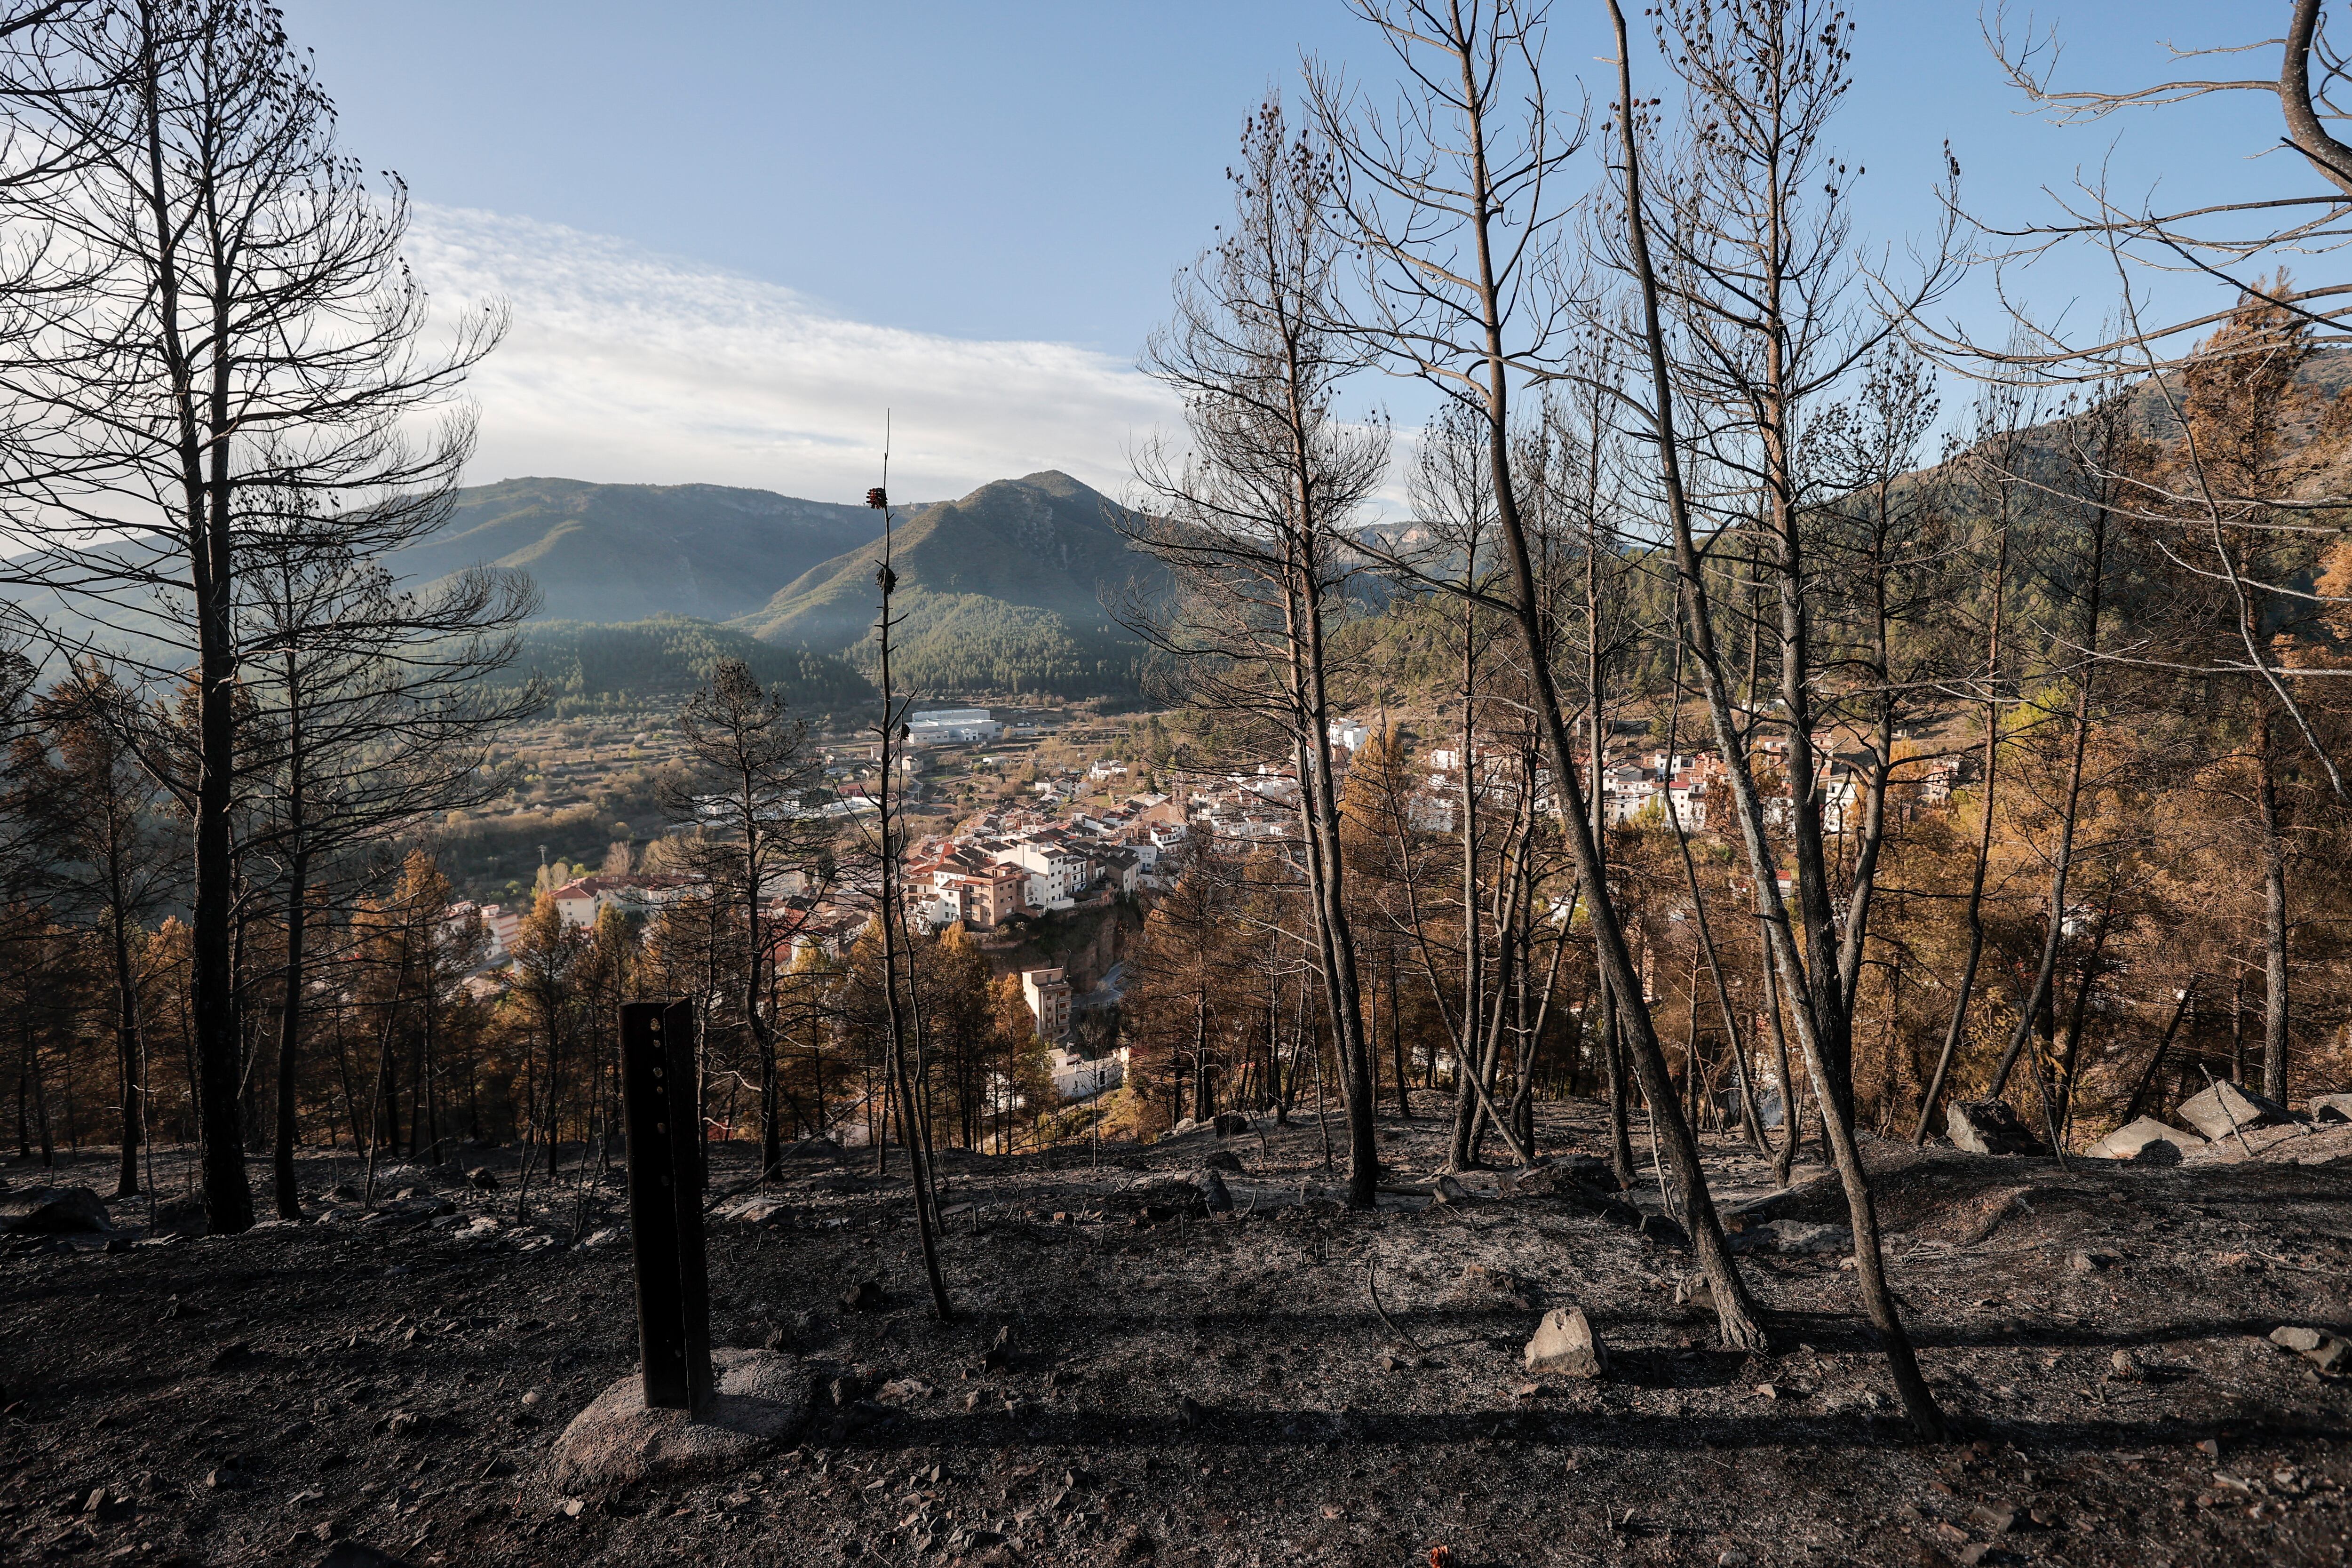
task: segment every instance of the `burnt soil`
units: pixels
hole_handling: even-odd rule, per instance
[[[796,1156],[785,1179],[755,1190],[743,1145],[715,1150],[709,1253],[715,1343],[780,1348],[802,1359],[815,1405],[806,1433],[735,1475],[568,1497],[548,1484],[546,1457],[568,1419],[635,1363],[630,1258],[614,1179],[518,1211],[513,1152],[467,1148],[453,1167],[380,1171],[375,1207],[326,1198],[352,1162],[306,1160],[312,1218],[218,1239],[148,1236],[145,1198],[113,1205],[126,1238],[10,1242],[0,1257],[0,1563],[315,1563],[353,1541],[415,1563],[1150,1563],[1166,1566],[1424,1563],[1443,1545],[1455,1568],[1565,1563],[2336,1563],[2347,1554],[2352,1385],[2266,1341],[2282,1323],[2352,1332],[2352,1161],[2141,1165],[1987,1157],[1874,1143],[1896,1285],[1928,1376],[1961,1435],[1947,1446],[1913,1443],[1836,1250],[1843,1199],[1815,1167],[1744,1219],[1742,1268],[1771,1314],[1772,1355],[1714,1349],[1712,1313],[1675,1301],[1690,1257],[1575,1194],[1513,1194],[1507,1173],[1473,1175],[1465,1203],[1392,1195],[1366,1214],[1331,1203],[1319,1131],[1261,1121],[1250,1134],[1007,1159],[947,1157],[944,1263],[958,1317],[933,1318],[900,1163],[877,1182],[868,1154]],[[1544,1308],[1580,1305],[1612,1358],[1601,1381],[1528,1376],[1520,1352]],[[1442,1124],[1429,1115],[1380,1130],[1393,1184],[1424,1185],[1444,1156]],[[1773,1194],[1765,1163],[1716,1139],[1706,1153],[1727,1209]],[[13,1190],[58,1180],[111,1189],[104,1152],[5,1168]],[[1603,1146],[1592,1107],[1545,1107],[1538,1142],[1549,1154]],[[1221,1149],[1239,1214],[1206,1218],[1184,1185]],[[840,1298],[868,1278],[883,1282],[881,1307],[852,1310]],[[466,1183],[471,1166],[500,1172],[495,1191]]]

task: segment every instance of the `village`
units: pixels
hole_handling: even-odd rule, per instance
[[[897,874],[908,934],[923,940],[960,926],[998,973],[1017,973],[1061,1103],[1080,1106],[1124,1085],[1131,1049],[1105,1037],[1081,1039],[1081,1018],[1119,1002],[1119,952],[1154,899],[1171,889],[1195,843],[1236,855],[1263,849],[1295,857],[1302,837],[1297,765],[1262,762],[1222,771],[1148,766],[1106,754],[1087,762],[1030,760],[1025,788],[1003,777],[1007,743],[1026,748],[1056,731],[1049,715],[1024,711],[1008,721],[987,708],[915,708],[892,760],[893,792],[887,802],[878,746],[848,739],[824,746],[826,788],[781,808],[837,824],[853,837],[883,813],[939,812],[955,778],[992,780],[1000,789],[906,844]],[[1652,750],[1646,723],[1633,722],[1612,735],[1597,799],[1606,826],[1620,829],[1675,823],[1688,835],[1708,832],[1710,798],[1725,789],[1725,768],[1712,751]],[[1417,835],[1454,835],[1464,806],[1509,815],[1531,784],[1537,813],[1553,812],[1552,773],[1525,752],[1474,743],[1466,760],[1459,740],[1407,754],[1404,817]],[[817,885],[800,868],[778,872],[762,889],[771,964],[782,973],[814,953],[837,964],[875,920],[881,879],[873,857],[851,854]],[[664,908],[706,889],[700,874],[649,868],[601,870],[549,881],[544,893],[569,929],[586,931],[613,911],[641,933]],[[445,912],[452,931],[479,923],[481,964],[464,983],[476,998],[493,1002],[511,981],[512,951],[529,908],[520,901],[458,899]],[[1332,719],[1327,738],[1343,790],[1354,759],[1382,734],[1404,755],[1406,736],[1384,717]],[[1817,797],[1825,833],[1844,834],[1857,795],[1859,758],[1822,757]],[[1942,805],[1969,776],[1969,756],[1921,755],[1899,810]],[[1108,941],[1077,944],[1074,963],[1028,963],[1021,956],[1042,929],[1087,929],[1107,920]],[[1790,803],[1784,794],[1767,802],[1768,820],[1785,827]],[[1786,743],[1759,737],[1756,752],[1769,771]],[[1552,902],[1554,919],[1570,919],[1574,900],[1561,893]],[[1766,1085],[1771,1117],[1779,1117],[1777,1084]],[[696,834],[699,824],[671,824],[669,834]],[[1165,785],[1129,792],[1139,779]]]

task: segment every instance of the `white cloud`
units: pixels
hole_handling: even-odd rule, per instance
[[[991,480],[1055,467],[1115,495],[1127,486],[1126,450],[1157,426],[1175,423],[1173,401],[1130,366],[1103,354],[1054,342],[965,341],[846,321],[823,313],[789,289],[554,225],[478,211],[419,205],[406,248],[415,273],[440,306],[502,297],[513,310],[509,336],[467,383],[481,411],[481,445],[467,482],[537,474],[609,482],[709,482],[755,487],[814,500],[853,500],[877,481],[884,409],[893,410],[892,491],[911,500],[948,499]]]

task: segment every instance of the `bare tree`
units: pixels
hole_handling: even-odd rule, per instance
[[[1126,525],[1139,545],[1171,568],[1182,606],[1130,606],[1129,619],[1202,680],[1230,671],[1265,681],[1275,700],[1256,705],[1277,717],[1299,767],[1305,860],[1316,952],[1339,1059],[1349,1131],[1349,1203],[1371,1207],[1379,1174],[1373,1121],[1376,1078],[1363,1018],[1358,957],[1347,901],[1338,788],[1331,753],[1328,630],[1360,557],[1349,546],[1349,523],[1378,486],[1386,462],[1386,428],[1344,422],[1335,405],[1341,384],[1365,363],[1361,347],[1334,331],[1330,313],[1347,243],[1327,220],[1334,172],[1330,151],[1313,132],[1291,137],[1278,101],[1270,100],[1248,121],[1234,180],[1236,212],[1231,233],[1179,281],[1174,321],[1152,340],[1145,368],[1183,399],[1190,451],[1180,458],[1155,443],[1139,457],[1138,473],[1160,516]]]
[[[2022,480],[2024,442],[2036,407],[2022,389],[1995,384],[1979,398],[1967,464],[1993,535],[1993,556],[1981,674],[1966,684],[1979,712],[1980,747],[1978,836],[1965,910],[1969,942],[1957,983],[1941,1049],[1922,1098],[1912,1137],[1915,1146],[1923,1144],[1964,1033],[1986,942],[1984,900],[1997,807],[2005,649],[2003,637],[2010,594],[2011,552],[2018,510],[2028,491]]]
[[[139,1161],[145,1132],[142,1095],[145,1057],[141,1011],[142,924],[178,892],[176,855],[167,820],[168,800],[123,739],[131,700],[93,660],[78,665],[33,708],[31,727],[18,738],[7,762],[12,802],[35,836],[32,846],[46,850],[43,881],[58,903],[89,920],[103,947],[110,991],[120,1121],[119,1197],[140,1192]]]
[[[1873,1194],[1853,1136],[1850,993],[1841,949],[1860,950],[1861,931],[1838,931],[1822,833],[1812,619],[1805,521],[1819,481],[1801,466],[1802,405],[1841,380],[1886,331],[1855,324],[1838,307],[1852,275],[1843,193],[1850,182],[1822,141],[1846,85],[1846,18],[1808,0],[1670,0],[1658,15],[1666,54],[1685,89],[1679,162],[1655,212],[1642,169],[1654,131],[1633,91],[1630,42],[1621,8],[1611,1],[1620,55],[1615,132],[1624,237],[1617,259],[1635,290],[1633,337],[1651,374],[1640,413],[1654,449],[1675,565],[1681,634],[1689,639],[1757,891],[1758,908],[1822,1113],[1825,1136],[1847,1195],[1861,1290],[1906,1412],[1922,1437],[1940,1438],[1946,1430],[1885,1280]],[[1683,463],[1688,440],[1747,479],[1777,599],[1780,718],[1786,723],[1790,830],[1803,950],[1780,890],[1778,861],[1713,621],[1708,575]],[[1685,405],[1696,408],[1697,431],[1677,423]]]
[[[1483,719],[1496,699],[1486,688],[1507,623],[1491,606],[1505,571],[1497,559],[1493,464],[1486,449],[1486,423],[1457,405],[1444,411],[1424,429],[1407,489],[1416,521],[1412,542],[1372,551],[1405,586],[1434,591],[1444,659],[1454,668],[1452,774],[1459,843],[1459,941],[1450,954],[1439,954],[1416,882],[1407,880],[1404,930],[1415,947],[1455,1064],[1455,1104],[1447,1163],[1461,1170],[1475,1163],[1475,1134],[1490,1110],[1512,977],[1509,936],[1498,917],[1519,909],[1517,851],[1531,832],[1532,790],[1508,794],[1508,824],[1496,830],[1497,784],[1509,784],[1504,734],[1488,735]],[[1441,955],[1459,964],[1459,995],[1449,996],[1441,976]],[[1507,1126],[1503,1131],[1515,1157],[1524,1163],[1532,1153]],[[1496,940],[1490,949],[1486,937],[1491,924]],[[1623,1108],[1612,1098],[1612,1115]]]
[[[805,794],[823,781],[823,755],[810,742],[805,721],[789,717],[783,689],[763,689],[742,660],[725,658],[681,710],[678,719],[687,776],[664,786],[668,807],[712,834],[686,845],[687,862],[710,879],[713,897],[739,910],[743,950],[735,1001],[761,1071],[761,1172],[772,1177],[780,1167],[782,1141],[776,1026],[772,999],[776,932],[763,913],[767,902],[786,891],[784,884],[796,872],[807,882],[822,882],[831,840],[823,817],[803,804]]]
[[[877,871],[876,921],[879,931],[887,1035],[886,1083],[895,1087],[898,1121],[908,1162],[921,1249],[936,1315],[944,1322],[954,1316],[940,1268],[937,1231],[938,1207],[929,1146],[929,1118],[918,1105],[922,1064],[908,1062],[906,1045],[911,1032],[921,1049],[922,1028],[918,995],[913,981],[911,954],[904,954],[905,980],[901,981],[902,955],[907,945],[901,880],[905,850],[903,824],[894,819],[890,787],[908,731],[906,717],[912,704],[899,696],[893,682],[891,637],[898,623],[892,602],[898,578],[891,563],[893,517],[887,498],[887,451],[886,440],[882,485],[867,491],[866,504],[883,512],[884,527],[875,576],[879,600],[875,631],[881,709],[877,725],[877,811],[867,845]],[[887,1140],[877,1134],[877,1162]]]
[[[2054,326],[2021,319],[2016,335],[2000,344],[1978,343],[1956,327],[1932,325],[1912,313],[1914,329],[1962,362],[1998,376],[2016,374],[2084,383],[2178,368],[2197,355],[2193,339],[2227,322],[2237,297],[2263,290],[2263,277],[2288,258],[2331,252],[2345,243],[2352,205],[2352,148],[2335,133],[2346,117],[2332,97],[2347,81],[2347,60],[2324,38],[2325,0],[2266,0],[2286,24],[2283,35],[2171,53],[2182,63],[2279,49],[2276,75],[2252,78],[2184,76],[2134,89],[2082,89],[2056,85],[2057,31],[2011,33],[2005,6],[1994,10],[1986,39],[2019,92],[2060,124],[2093,123],[2134,110],[2164,110],[2208,98],[2252,93],[2275,100],[2283,134],[2273,145],[2294,153],[2303,178],[2294,193],[2249,198],[2242,192],[2176,210],[2128,205],[2101,184],[2079,184],[2051,222],[2005,229],[1988,225],[1993,238],[2010,243],[1990,258],[2003,270],[2023,266],[2061,247],[2084,243],[2121,268],[2126,292],[2132,272],[2202,275],[2221,285],[2231,304],[2179,316],[2109,315],[2088,341],[2070,341]],[[2277,304],[2323,333],[2346,331],[2352,283],[2324,282],[2276,290]]]
[[[271,551],[257,547],[238,584],[237,639],[242,688],[255,705],[254,737],[243,769],[260,812],[246,854],[275,863],[283,941],[272,1164],[278,1216],[301,1217],[295,1168],[297,1075],[310,974],[312,906],[323,891],[352,887],[376,870],[366,854],[436,815],[492,799],[509,782],[487,763],[488,740],[539,707],[543,695],[535,682],[499,689],[480,679],[511,662],[518,646],[512,628],[536,605],[536,594],[520,574],[473,570],[422,592],[397,589],[387,570],[355,552],[373,526],[323,531],[297,509]],[[446,489],[397,500],[402,535],[446,515]]]
[[[2080,522],[2080,542],[2074,550],[2051,554],[2048,567],[2063,599],[2077,606],[2078,624],[2060,645],[2075,652],[2073,710],[2066,721],[2068,760],[2051,865],[2042,945],[2033,978],[1987,1093],[2000,1098],[2053,992],[2067,921],[2067,890],[2074,862],[2108,595],[2113,533],[2126,447],[2128,407],[2122,395],[2111,395],[2062,425],[2067,469],[2073,478],[2074,520]],[[2053,1148],[2062,1144],[2053,1100],[2037,1062],[2032,1076]]]
[[[1568,208],[1558,191],[1582,134],[1557,119],[1541,71],[1542,7],[1510,0],[1355,0],[1355,7],[1391,45],[1405,72],[1406,94],[1394,116],[1371,110],[1328,71],[1310,75],[1312,99],[1348,174],[1341,204],[1366,259],[1369,306],[1351,328],[1404,371],[1421,377],[1485,422],[1507,588],[1495,605],[1517,629],[1525,652],[1531,708],[1551,764],[1560,816],[1591,915],[1599,964],[1616,994],[1633,1062],[1679,1189],[1684,1218],[1711,1286],[1727,1344],[1759,1349],[1767,1339],[1727,1246],[1691,1131],[1679,1106],[1606,878],[1576,772],[1574,745],[1553,668],[1553,647],[1510,453],[1515,396],[1528,382],[1549,375],[1570,325],[1567,301],[1552,295],[1551,246]]]
[[[12,577],[68,611],[38,628],[55,647],[110,643],[143,679],[194,681],[197,771],[186,803],[194,826],[193,1002],[206,1215],[215,1232],[249,1226],[253,1205],[239,1144],[232,821],[237,748],[236,582],[282,506],[251,507],[251,493],[301,497],[320,519],[371,516],[383,497],[441,486],[469,447],[463,417],[420,426],[499,333],[496,312],[466,317],[446,353],[420,354],[426,300],[399,260],[407,207],[399,186],[378,194],[335,143],[331,105],[270,8],[249,0],[136,0],[83,18],[67,53],[19,62],[0,100],[38,177],[0,186],[0,212],[42,237],[41,262],[29,286],[10,293],[0,392],[11,435],[0,463],[20,549]]]
[[[1957,324],[1929,322],[1915,303],[1889,301],[1921,343],[1966,374],[1997,379],[2107,388],[2120,379],[2145,376],[2179,426],[2177,374],[2231,354],[2272,357],[2274,342],[2225,330],[2253,298],[2324,342],[2347,330],[2352,282],[2294,283],[2285,262],[2338,252],[2352,212],[2352,148],[2338,137],[2345,112],[2332,99],[2347,79],[2347,60],[2325,39],[2326,0],[2271,0],[2285,16],[2282,36],[2173,53],[2182,62],[2280,50],[2274,77],[2183,76],[2129,89],[2074,89],[2055,85],[2056,32],[2011,34],[2001,12],[1987,26],[1987,40],[2019,91],[2061,123],[2089,123],[2136,110],[2169,110],[2210,97],[2252,93],[2272,98],[2280,109],[2281,139],[2302,176],[2286,195],[2242,195],[2167,210],[2118,196],[2102,181],[2079,181],[2053,221],[1989,230],[2000,247],[1989,257],[1998,274],[2026,266],[2059,247],[2082,247],[2116,271],[2117,300],[2096,332],[2082,340],[2012,304],[2010,336],[1999,345],[1978,342]],[[2188,517],[2174,563],[2228,590],[2236,635],[2187,667],[2249,680],[2294,728],[2342,803],[2352,792],[2294,688],[2342,674],[2324,661],[2290,662],[2275,657],[2265,632],[2312,601],[2309,581],[2266,547],[2296,534],[2308,543],[2327,533],[2321,513],[2344,505],[2343,496],[2245,486],[2245,475],[2215,471],[2192,437],[2170,483],[2149,485],[2147,475],[2116,475],[2123,521]],[[2150,313],[2146,279],[2200,276],[2221,288],[2224,302],[2210,310]],[[2004,279],[2002,298],[2018,297]],[[2135,657],[2119,647],[2110,660]]]

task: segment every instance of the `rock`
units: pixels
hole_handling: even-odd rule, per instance
[[[2315,1121],[2323,1122],[2352,1122],[2352,1094],[2339,1093],[2314,1097],[2308,1103],[2307,1113]]]
[[[1186,1431],[1198,1430],[1204,1423],[1208,1413],[1207,1408],[1188,1395],[1179,1394],[1176,1400],[1178,1426]]]
[[[1438,1203],[1457,1205],[1468,1202],[1469,1193],[1456,1178],[1450,1174],[1442,1174],[1436,1179],[1433,1194],[1433,1201]]]
[[[792,1205],[781,1201],[759,1199],[748,1203],[737,1212],[734,1217],[744,1224],[754,1226],[762,1226],[790,1218]]]
[[[1528,1342],[1523,1354],[1527,1371],[1536,1373],[1554,1373],[1580,1378],[1599,1378],[1606,1370],[1606,1355],[1580,1307],[1557,1308],[1545,1314],[1534,1336]]]
[[[222,1467],[207,1472],[203,1482],[208,1489],[220,1490],[236,1490],[245,1489],[248,1483],[246,1478],[233,1468]]]
[[[1203,1169],[1210,1172],[1224,1172],[1240,1174],[1244,1168],[1237,1155],[1228,1150],[1219,1149],[1210,1152],[1202,1161]]]
[[[1250,1131],[1252,1124],[1247,1117],[1235,1113],[1220,1113],[1213,1118],[1213,1124],[1215,1134],[1222,1139],[1243,1135]]]
[[[887,1300],[881,1279],[868,1278],[842,1293],[838,1300],[843,1310],[852,1311],[867,1311],[882,1310]]]
[[[1167,1137],[1176,1137],[1184,1135],[1198,1130],[1199,1124],[1193,1118],[1186,1117],[1175,1123],[1169,1131]]]
[[[1953,1102],[1947,1110],[1947,1131],[1953,1143],[1963,1151],[1982,1154],[2046,1154],[2045,1146],[2028,1130],[2006,1100],[1997,1099],[1969,1102]]]
[[[2009,1533],[2015,1526],[2018,1516],[2017,1510],[2007,1507],[1986,1504],[1980,1504],[1972,1508],[1969,1517],[1971,1523],[1991,1534],[1998,1535]]]
[[[2112,1254],[2092,1251],[2077,1251],[2071,1255],[2068,1265],[2074,1272],[2084,1273],[2103,1271],[2114,1266],[2119,1260]]]
[[[2116,1131],[2095,1145],[2095,1152],[2108,1158],[2161,1164],[2178,1164],[2185,1154],[2206,1147],[2206,1141],[2151,1117],[2141,1117]]]
[[[1181,1215],[1198,1219],[1207,1214],[1202,1183],[1155,1174],[1141,1177],[1113,1196],[1108,1203],[1129,1213],[1137,1225],[1163,1223]]]
[[[764,1448],[797,1436],[809,1416],[805,1375],[794,1359],[766,1351],[721,1349],[712,1352],[717,1390],[700,1413],[648,1408],[644,1405],[641,1376],[634,1373],[614,1382],[570,1424],[553,1447],[550,1480],[562,1492],[611,1489],[650,1479],[685,1476],[736,1468]]]
[[[905,1378],[885,1383],[877,1391],[877,1398],[885,1403],[902,1404],[934,1396],[938,1392],[936,1386],[916,1378]]]
[[[989,1348],[982,1354],[982,1366],[990,1369],[1001,1368],[1009,1361],[1013,1349],[1013,1335],[1010,1324],[1002,1325]]]
[[[2130,1350],[2119,1349],[2111,1353],[2109,1360],[2110,1370],[2108,1375],[2113,1382],[2138,1382],[2143,1380],[2146,1373]]]
[[[317,1568],[409,1568],[406,1562],[377,1548],[354,1541],[347,1540],[336,1544],[317,1564]]]
[[[466,1178],[469,1184],[479,1190],[495,1190],[499,1185],[499,1180],[496,1173],[488,1167],[475,1167],[466,1173]]]
[[[2247,1091],[2230,1080],[2221,1080],[2181,1104],[2177,1113],[2202,1131],[2208,1140],[2217,1142],[2233,1136],[2233,1131],[2283,1123],[2291,1119],[2284,1107]]]
[[[105,1234],[115,1228],[101,1200],[91,1189],[80,1186],[32,1188],[0,1197],[0,1232],[23,1235]]]
[[[2333,1373],[2352,1370],[2352,1342],[2326,1331],[2307,1326],[2281,1326],[2271,1332],[2269,1342],[2280,1348],[2299,1353],[2323,1372]]]
[[[1234,1203],[1220,1172],[1213,1168],[1205,1172],[1202,1184],[1202,1196],[1208,1212],[1214,1214],[1231,1213],[1234,1207]]]
[[[1709,1280],[1700,1279],[1677,1282],[1675,1289],[1675,1300],[1676,1303],[1700,1312],[1713,1313],[1718,1310]]]

